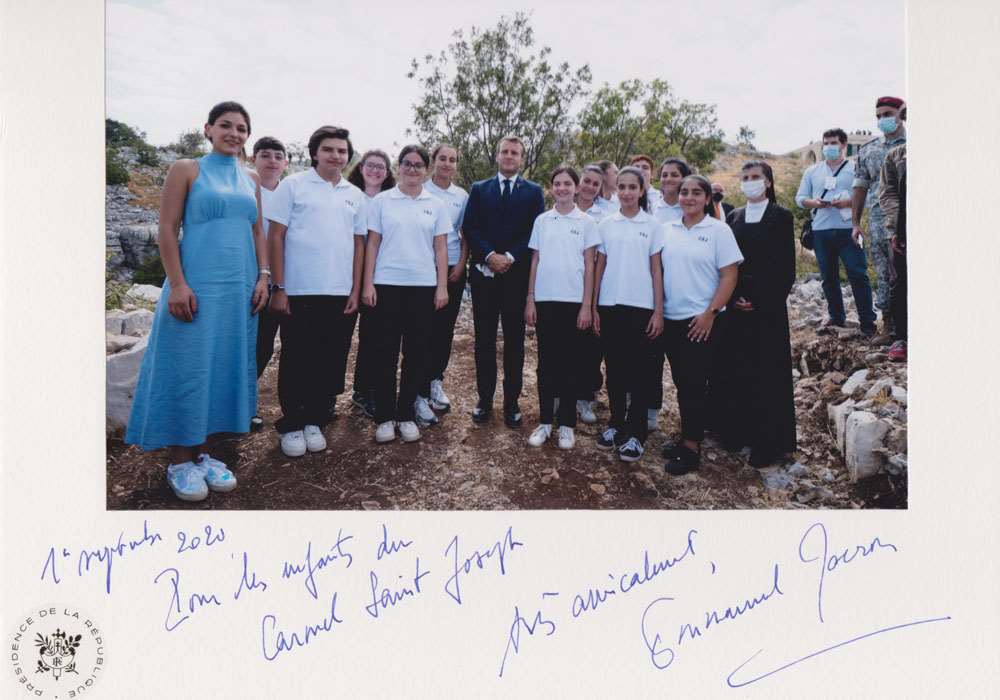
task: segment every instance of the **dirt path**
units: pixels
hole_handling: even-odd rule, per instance
[[[351,406],[348,393],[340,397],[337,418],[326,430],[328,450],[291,460],[280,452],[272,425],[277,416],[277,351],[260,384],[260,407],[267,427],[261,432],[220,442],[212,454],[231,466],[241,485],[231,494],[213,494],[203,503],[189,504],[175,499],[165,481],[166,452],[145,453],[114,438],[107,442],[107,505],[109,509],[439,509],[480,510],[503,509],[720,509],[893,506],[897,502],[876,502],[884,486],[869,484],[860,490],[850,484],[826,426],[822,387],[796,393],[801,451],[795,456],[808,466],[823,495],[804,500],[791,491],[766,489],[758,472],[708,439],[704,445],[702,469],[680,478],[665,475],[660,452],[668,437],[680,432],[674,389],[667,371],[664,382],[665,407],[660,416],[660,429],[650,435],[643,460],[631,466],[595,448],[595,439],[609,415],[604,392],[597,402],[598,425],[578,424],[576,449],[560,452],[553,439],[541,449],[528,448],[525,441],[537,422],[534,337],[526,341],[525,387],[521,402],[525,424],[518,431],[505,428],[499,409],[488,424],[475,426],[469,416],[475,404],[471,302],[464,300],[445,386],[454,406],[435,428],[424,429],[421,442],[378,446],[373,441],[374,425]],[[829,365],[826,369],[855,366],[867,347],[816,339],[811,329],[793,334],[797,365],[803,347],[812,342],[809,362]]]

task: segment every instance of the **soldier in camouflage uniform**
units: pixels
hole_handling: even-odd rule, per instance
[[[883,333],[891,334],[891,321],[888,313],[890,302],[891,268],[890,236],[885,227],[884,215],[879,202],[880,174],[887,150],[906,142],[905,124],[906,110],[902,99],[888,96],[878,98],[876,105],[876,116],[879,128],[884,135],[862,146],[858,154],[853,185],[852,211],[853,237],[857,242],[865,232],[860,225],[864,209],[868,207],[871,258],[876,271],[877,285],[875,306],[882,311],[883,323]]]

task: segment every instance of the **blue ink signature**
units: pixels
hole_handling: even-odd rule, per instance
[[[799,545],[798,554],[801,561],[805,563],[814,562],[821,558],[817,555],[807,559],[803,548],[807,539],[814,530],[818,532],[821,544],[822,552],[817,601],[817,607],[820,623],[824,622],[823,611],[823,591],[826,573],[834,571],[837,567],[849,564],[860,555],[863,559],[882,549],[890,549],[894,552],[898,551],[897,547],[890,543],[882,543],[877,535],[869,544],[864,546],[858,545],[852,553],[846,547],[840,555],[828,556],[828,532],[822,523],[817,522],[810,526],[804,533]]]
[[[221,527],[216,534],[210,524],[204,527],[205,536],[203,540],[200,536],[193,536],[189,537],[185,532],[179,530],[176,534],[179,544],[177,553],[196,550],[202,543],[208,547],[225,540],[225,532]]]
[[[869,632],[822,649],[792,661],[765,673],[741,682],[734,682],[733,677],[764,650],[759,650],[728,675],[726,680],[729,687],[734,688],[744,687],[785,670],[802,662],[867,638],[894,631],[926,624],[952,620],[950,616],[924,619],[882,628]]]
[[[344,621],[337,616],[337,593],[334,592],[331,601],[329,615],[316,625],[306,625],[300,638],[298,631],[286,635],[285,631],[278,630],[272,641],[271,645],[273,652],[269,650],[269,631],[273,634],[277,626],[277,617],[272,614],[267,614],[262,617],[261,624],[261,639],[263,656],[268,661],[274,661],[282,652],[291,651],[298,647],[303,647],[311,643],[321,632],[330,632],[335,624],[340,624]]]
[[[388,556],[412,545],[412,541],[402,540],[389,540],[387,526],[382,523],[382,539],[377,548],[377,560],[381,560],[384,556]]]
[[[190,595],[187,602],[187,613],[175,621],[170,620],[174,614],[181,615],[182,611],[179,586],[180,572],[175,568],[163,569],[153,580],[154,585],[166,574],[172,591],[166,617],[164,621],[164,628],[169,632],[173,631],[198,610],[210,603],[221,607],[221,603],[214,594],[205,595],[197,593]]]
[[[378,620],[380,608],[384,610],[394,606],[405,598],[415,596],[421,593],[420,583],[422,578],[428,575],[429,571],[421,571],[419,556],[416,560],[416,572],[412,580],[412,588],[404,585],[395,591],[385,587],[379,593],[378,588],[378,577],[374,571],[369,572],[372,599],[372,603],[365,606],[366,612],[374,618]]]
[[[543,618],[541,610],[537,611],[530,622],[520,614],[519,608],[515,605],[514,612],[514,619],[509,630],[507,644],[502,658],[498,677],[502,678],[508,656],[512,648],[515,654],[519,653],[521,640],[521,632],[525,631],[532,637],[540,626],[546,630],[545,636],[550,636],[556,632],[556,622]],[[546,592],[542,594],[542,598],[558,596],[556,592]]]
[[[523,542],[515,540],[512,533],[512,526],[510,526],[503,537],[485,551],[476,550],[459,565],[458,535],[454,536],[448,545],[444,553],[447,558],[449,552],[453,551],[453,573],[446,582],[444,588],[446,592],[457,604],[462,605],[462,600],[460,586],[460,576],[471,572],[473,565],[482,571],[485,562],[496,556],[499,561],[500,575],[506,575],[505,556],[516,548],[524,546]]]
[[[712,627],[728,620],[736,620],[776,596],[784,594],[779,585],[779,565],[775,563],[773,569],[773,578],[770,590],[754,597],[746,598],[735,606],[727,607],[721,612],[717,610],[709,610],[705,612],[705,622],[701,627],[691,623],[684,623],[679,628],[676,645],[680,647],[686,639],[693,640],[700,637]],[[675,653],[672,647],[664,645],[663,638],[658,631],[651,640],[647,628],[647,617],[653,609],[666,602],[674,601],[673,597],[661,597],[652,601],[643,612],[641,620],[641,633],[652,663],[656,668],[663,670],[669,667],[675,658]]]
[[[352,539],[353,535],[344,536],[342,530],[338,530],[337,541],[329,548],[328,553],[320,557],[315,563],[312,559],[311,541],[307,543],[307,548],[304,564],[292,564],[286,561],[283,565],[282,578],[287,579],[304,572],[307,574],[304,583],[307,590],[314,599],[318,599],[318,592],[314,576],[315,572],[324,568],[336,561],[346,559],[346,568],[350,568],[354,558],[350,553],[343,550],[343,544]]]
[[[255,571],[250,571],[248,563],[248,555],[245,550],[242,554],[242,576],[237,590],[233,595],[234,600],[238,600],[243,591],[253,591],[259,588],[263,591],[266,591],[268,587],[267,583],[262,579],[258,579]]]
[[[106,546],[93,550],[80,550],[77,562],[77,576],[81,577],[84,573],[90,571],[91,563],[94,559],[104,564],[105,580],[105,589],[107,594],[111,594],[112,582],[112,570],[115,557],[121,558],[126,552],[132,552],[146,545],[152,546],[164,538],[157,532],[150,533],[148,521],[144,520],[142,537],[138,539],[125,540],[124,531],[120,532],[116,543],[110,546]],[[49,575],[53,583],[57,584],[61,581],[57,572],[57,562],[62,558],[68,558],[72,556],[70,550],[64,547],[57,557],[56,547],[51,547],[47,556],[41,576],[42,581]]]

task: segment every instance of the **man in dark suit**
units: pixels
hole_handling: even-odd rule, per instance
[[[504,377],[503,381],[504,419],[509,428],[521,426],[521,415],[518,400],[522,387],[525,327],[524,316],[531,256],[528,244],[535,219],[545,208],[542,187],[517,175],[524,158],[524,144],[517,136],[506,136],[499,142],[497,153],[498,175],[476,183],[471,187],[463,221],[463,232],[469,243],[471,258],[470,274],[475,332],[475,359],[479,400],[472,416],[475,423],[487,422],[491,414],[497,378],[496,355],[497,325],[502,322],[504,341]]]

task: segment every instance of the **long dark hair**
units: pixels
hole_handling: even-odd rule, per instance
[[[771,204],[777,204],[774,182],[773,170],[769,164],[762,160],[749,160],[744,163],[741,168],[741,172],[751,169],[755,167],[759,167],[770,184],[766,187],[766,195]]]
[[[383,151],[379,149],[372,149],[365,152],[358,161],[347,178],[349,182],[365,192],[365,183],[363,178],[362,169],[364,164],[369,157],[377,157],[383,160],[386,168],[386,177],[381,186],[381,191],[385,191],[393,188],[397,184],[391,169],[391,162],[387,154]]]
[[[642,171],[635,166],[629,165],[620,169],[618,173],[618,178],[625,174],[630,174],[635,176],[639,179],[640,187],[642,191],[638,201],[639,207],[644,211],[648,212],[649,208],[648,195],[647,197],[645,179]]]
[[[227,101],[216,104],[211,110],[208,115],[207,123],[213,125],[218,119],[222,115],[229,112],[235,112],[239,113],[244,117],[247,127],[247,135],[251,135],[251,120],[248,112],[240,103],[233,101]]]
[[[682,177],[686,177],[692,174],[691,167],[682,158],[671,156],[664,159],[660,166],[661,174],[663,168],[668,165],[676,165],[682,176]]]
[[[715,210],[712,198],[712,190],[710,181],[702,175],[693,174],[685,177],[681,183],[681,188],[689,181],[695,182],[699,188],[705,193],[707,200],[704,210],[704,214],[715,217]]]

